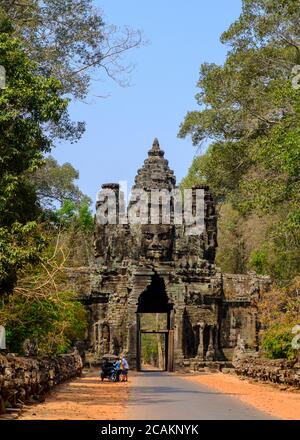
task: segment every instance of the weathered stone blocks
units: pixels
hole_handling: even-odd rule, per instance
[[[53,358],[30,358],[20,357],[10,354],[4,355],[0,353],[0,414],[5,412],[5,408],[9,407],[13,408],[32,399],[39,400],[43,399],[46,393],[50,391],[54,386],[63,382],[81,375],[83,366],[80,355],[76,351],[72,354],[61,355]]]
[[[300,366],[297,361],[289,361],[285,359],[278,359],[274,360],[257,358],[249,356],[251,357],[245,357],[235,364],[235,372],[240,376],[246,377],[264,382],[269,382],[281,385],[294,387],[300,389]]]

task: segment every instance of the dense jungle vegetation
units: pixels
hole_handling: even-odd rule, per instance
[[[243,273],[251,270],[272,276],[274,288],[260,305],[263,327],[263,345],[271,357],[292,356],[296,352],[291,349],[292,329],[300,320],[300,295],[299,284],[300,262],[300,33],[300,9],[298,0],[243,0],[242,14],[221,36],[221,42],[229,48],[224,65],[208,63],[201,65],[196,102],[200,109],[188,112],[180,127],[179,137],[191,136],[193,144],[200,150],[181,184],[183,188],[202,182],[208,183],[218,204],[219,224],[217,263],[224,272]]]

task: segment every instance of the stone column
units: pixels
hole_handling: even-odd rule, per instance
[[[103,354],[105,354],[109,352],[110,348],[110,331],[109,327],[107,323],[102,323],[101,326],[101,340]]]
[[[143,269],[138,270],[134,275],[132,281],[133,287],[128,298],[127,315],[127,340],[128,356],[129,364],[130,368],[134,369],[138,367],[137,362],[138,336],[138,327],[137,323],[138,319],[137,315],[138,305],[138,301],[140,296],[151,283],[152,270]]]
[[[99,353],[99,323],[98,321],[93,324],[93,350],[96,355],[100,354]]]
[[[174,355],[175,369],[181,366],[182,363],[184,359],[184,355],[183,338],[182,336],[183,332],[183,314],[184,310],[182,307],[178,307],[174,316]]]
[[[213,327],[215,328],[214,341],[214,346],[215,356],[216,360],[220,360],[222,357],[219,347],[219,332],[220,328],[219,324],[217,324]]]
[[[111,323],[110,326],[110,345],[109,343],[110,349],[110,354],[115,354],[115,329],[113,325]]]
[[[132,306],[129,307],[128,314],[129,318],[128,327],[127,349],[128,359],[130,366],[131,369],[136,369],[137,367],[137,346],[138,340],[137,315],[136,310],[137,309]]]
[[[215,357],[213,342],[213,327],[211,324],[209,327],[209,342],[208,349],[206,353],[206,360],[209,361],[213,361]]]
[[[196,325],[198,325],[199,337],[199,343],[197,352],[197,356],[202,360],[203,360],[204,354],[204,333],[203,335],[205,323],[201,321]]]

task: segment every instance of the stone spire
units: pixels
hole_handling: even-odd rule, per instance
[[[154,139],[151,150],[149,151],[154,152],[158,152],[160,151],[160,147],[159,142],[157,138],[154,138]]]
[[[144,162],[143,166],[139,169],[137,174],[135,178],[135,183],[133,188],[141,188],[146,190],[157,189],[166,189],[170,190],[175,187],[176,179],[172,170],[168,167],[168,161],[164,157],[164,151],[160,149],[159,141],[155,137],[151,148],[148,152],[148,158]]]

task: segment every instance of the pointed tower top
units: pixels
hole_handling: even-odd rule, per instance
[[[153,189],[164,189],[162,188],[170,189],[174,188],[176,183],[176,179],[172,170],[168,167],[168,161],[164,157],[164,151],[160,149],[159,141],[155,137],[151,148],[148,152],[148,158],[144,161],[144,165],[138,171],[135,181],[134,188]]]
[[[152,146],[152,150],[156,150],[156,151],[160,150],[160,147],[159,142],[157,138],[154,138],[154,140]]]
[[[164,151],[160,149],[160,145],[158,139],[156,138],[155,137],[151,148],[148,152],[148,155],[151,156],[159,156],[163,157],[164,155]]]

